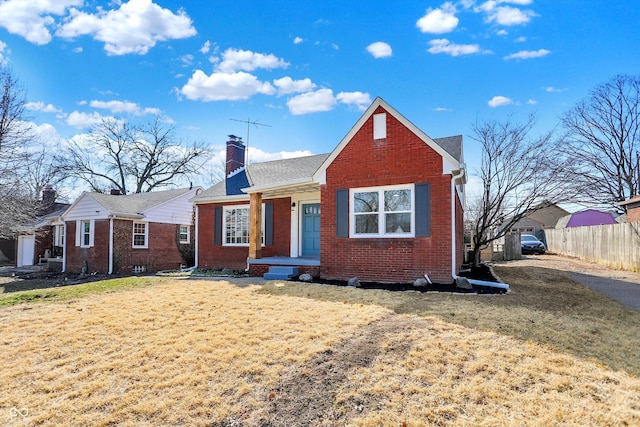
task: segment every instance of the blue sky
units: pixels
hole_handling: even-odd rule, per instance
[[[638,74],[640,69],[640,3],[632,0],[612,1],[603,0],[375,1],[307,2],[279,0],[274,1],[64,0],[0,0],[0,61],[10,65],[28,93],[28,112],[46,143],[60,143],[83,134],[103,117],[119,117],[139,121],[149,120],[158,114],[175,127],[181,139],[204,141],[220,158],[228,133],[246,138],[247,125],[234,120],[251,120],[270,126],[250,126],[251,161],[331,151],[359,118],[363,110],[379,95],[432,138],[463,134],[465,155],[470,171],[477,167],[479,152],[470,137],[473,122],[491,119],[523,120],[531,113],[537,113],[537,132],[542,133],[557,124],[557,117],[587,95],[589,90],[617,74]]]

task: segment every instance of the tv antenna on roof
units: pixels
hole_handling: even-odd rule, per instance
[[[246,150],[246,164],[249,164],[248,158],[249,152],[249,143],[250,125],[254,125],[257,129],[258,126],[272,127],[269,125],[260,123],[256,120],[252,121],[248,118],[247,120],[231,119],[230,120],[248,124],[247,125]]]

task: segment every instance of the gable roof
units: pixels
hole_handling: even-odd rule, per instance
[[[118,195],[90,192],[85,192],[69,207],[65,213],[70,212],[83,198],[88,197],[92,199],[104,208],[108,213],[118,215],[136,217],[142,217],[148,211],[187,193],[194,190],[189,188],[176,189],[143,193],[137,193],[126,195]],[[195,187],[196,191],[200,187]]]
[[[278,188],[287,188],[314,185],[312,178],[314,174],[330,154],[320,154],[316,155],[256,163],[246,166],[244,171],[240,171],[231,177],[216,184],[203,192],[193,199],[196,202],[209,201],[230,196],[241,196],[245,199],[248,192],[274,190]],[[248,185],[239,192],[237,185],[226,183],[230,181],[241,181],[246,178]]]
[[[315,180],[321,181],[326,170],[356,134],[380,106],[435,151],[443,158],[443,171],[447,172],[460,169],[464,161],[462,147],[462,135],[442,138],[435,140],[431,138],[381,98],[377,97],[360,118],[331,153],[318,171],[314,176]]]

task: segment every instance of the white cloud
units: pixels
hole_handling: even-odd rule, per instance
[[[36,101],[38,102],[28,102],[24,104],[24,106],[27,110],[38,111],[48,113],[60,113],[61,111],[51,104],[45,104],[45,103],[41,101]]]
[[[304,40],[303,38],[299,37],[295,37],[293,41],[294,44],[299,44],[303,42]]]
[[[428,52],[433,54],[444,53],[453,56],[457,56],[478,53],[489,53],[480,49],[479,45],[475,44],[455,44],[451,43],[448,39],[435,39],[428,42],[431,46],[428,50]]]
[[[341,92],[337,94],[336,99],[341,103],[349,105],[354,105],[358,110],[363,111],[372,103],[371,99],[370,94],[357,91],[353,92]]]
[[[74,127],[81,128],[89,128],[95,125],[100,124],[103,120],[108,118],[107,116],[103,116],[96,112],[90,113],[86,113],[75,111],[67,116],[67,124]]]
[[[187,38],[195,35],[196,31],[189,16],[181,9],[176,15],[171,11],[157,5],[150,0],[130,0],[125,3],[121,3],[119,9],[107,10],[99,9],[96,14],[90,14],[71,8],[70,16],[55,34],[61,37],[72,38],[84,35],[90,35],[96,39],[105,43],[105,50],[108,55],[145,54],[159,41]]]
[[[5,53],[9,53],[6,43],[5,43],[0,40],[0,66],[6,65],[8,61],[8,59],[5,55]]]
[[[307,150],[287,151],[283,151],[270,153],[255,147],[248,147],[248,157],[250,161],[254,163],[277,160],[286,159],[296,158],[300,157],[309,156],[313,154],[311,151]],[[225,157],[222,155],[221,160],[224,161]],[[224,155],[224,153],[226,152],[222,151]]]
[[[276,90],[270,83],[259,81],[256,76],[244,72],[228,73],[217,72],[207,76],[202,70],[196,70],[186,84],[178,92],[192,100],[201,100],[207,102],[211,101],[234,100],[245,100],[256,94],[265,94],[270,95],[274,94]]]
[[[36,1],[14,0],[7,0],[0,3],[0,27],[4,27],[9,32],[23,37],[30,42],[36,44],[41,45],[49,43],[52,39],[52,35],[49,28],[55,25],[55,18],[51,15],[64,15],[69,7],[82,5],[84,0],[42,0]]]
[[[508,6],[499,6],[489,10],[487,14],[486,21],[490,23],[495,22],[500,25],[507,26],[522,25],[530,22],[531,18],[538,16],[531,10],[524,10]]]
[[[295,93],[308,92],[314,89],[317,86],[310,80],[312,79],[307,78],[300,80],[294,80],[290,77],[287,76],[273,81],[275,87],[278,88],[278,94],[283,95]]]
[[[533,99],[529,99],[527,102],[528,105],[533,105],[537,104],[537,101]]]
[[[416,23],[416,26],[424,33],[441,34],[450,32],[457,27],[459,20],[455,15],[456,11],[455,7],[450,2],[446,2],[439,8],[433,9],[429,8],[424,16],[419,19]]]
[[[495,96],[490,100],[488,101],[488,105],[493,108],[512,104],[515,102],[510,98],[502,96]]]
[[[390,45],[384,42],[374,42],[367,46],[367,50],[374,58],[378,58],[391,57],[392,55],[392,49]]]
[[[544,49],[540,49],[536,51],[520,51],[516,53],[508,55],[504,57],[505,60],[516,59],[526,59],[542,57],[548,55],[551,51]]]
[[[516,43],[521,43],[526,42],[527,38],[523,36],[519,37],[514,40]]]
[[[558,93],[566,91],[568,89],[555,88],[551,86],[547,86],[549,87],[544,87],[543,90],[550,93]]]
[[[300,115],[318,112],[330,111],[334,108],[337,102],[331,89],[319,89],[319,90],[298,95],[289,99],[287,103],[290,112],[295,115]]]
[[[443,107],[437,107],[433,110],[439,112],[448,112],[452,111],[452,109]]]
[[[290,64],[272,54],[254,53],[256,52],[229,48],[222,55],[222,61],[216,67],[217,71],[225,73],[232,73],[236,71],[252,71],[259,68],[271,70],[277,68],[287,68]]]
[[[207,54],[210,50],[210,46],[211,44],[209,40],[207,40],[200,49],[200,52],[203,54]]]
[[[106,109],[115,114],[126,113],[136,115],[145,115],[149,114],[156,115],[161,115],[161,110],[157,108],[142,108],[137,104],[132,102],[115,100],[111,101],[101,101],[93,100],[88,104],[92,107],[98,109]]]
[[[504,36],[508,35],[508,31],[504,30],[505,29],[501,29],[497,31],[496,34],[500,36]]]

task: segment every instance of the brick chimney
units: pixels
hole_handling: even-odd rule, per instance
[[[110,191],[110,195],[118,195],[116,196],[122,195],[121,191],[118,189],[111,189]]]
[[[56,198],[56,192],[51,185],[46,185],[42,192],[42,203],[45,208],[46,209],[50,208],[54,203]]]
[[[245,165],[245,147],[243,143],[241,138],[234,135],[229,135],[229,139],[226,144],[226,170],[225,177],[227,177],[233,172]]]

